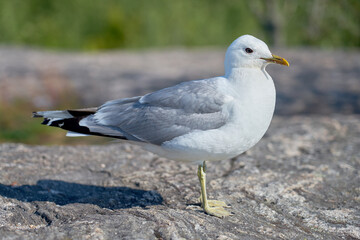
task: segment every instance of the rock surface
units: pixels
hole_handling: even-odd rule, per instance
[[[277,114],[283,116],[275,118],[266,136],[253,149],[235,159],[208,164],[208,193],[211,199],[220,199],[231,205],[234,215],[224,219],[208,216],[202,212],[198,202],[200,188],[196,174],[197,167],[160,158],[137,147],[122,143],[93,146],[59,147],[0,144],[0,239],[354,239],[360,239],[360,116],[360,102],[360,55],[358,50],[340,51],[325,51],[313,49],[276,49],[272,51],[289,60],[292,67],[270,66],[267,71],[273,76],[278,91]],[[188,50],[184,49],[131,52],[123,51],[95,54],[59,53],[17,48],[0,47],[0,101],[9,102],[24,99],[43,110],[61,104],[61,95],[68,93],[78,95],[81,106],[96,106],[110,99],[139,95],[183,81],[222,75],[225,49]],[[310,113],[324,115],[306,116]]]
[[[196,171],[197,167],[160,158],[137,147],[122,143],[99,146],[56,147],[15,144],[0,144],[0,239],[328,239],[360,239],[360,121],[358,116],[318,117],[304,117],[276,117],[267,134],[253,149],[235,159],[208,164],[208,193],[211,198],[220,199],[231,205],[234,215],[224,219],[209,216],[203,213],[198,203],[199,187]]]

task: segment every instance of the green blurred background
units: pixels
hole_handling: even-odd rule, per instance
[[[23,46],[63,51],[101,51],[107,49],[135,49],[173,47],[183,46],[187,47],[214,46],[225,47],[241,34],[253,34],[271,45],[284,47],[311,46],[323,48],[360,48],[360,0],[259,0],[244,1],[236,0],[179,0],[175,1],[163,0],[7,0],[0,0],[0,45],[5,48],[9,46]],[[22,98],[12,102],[0,102],[0,142],[51,143],[68,143],[74,140],[65,140],[63,131],[53,128],[46,128],[29,117],[29,113],[34,107]],[[60,109],[65,106],[78,107],[76,97],[69,93],[58,98],[62,104],[54,107]],[[84,140],[96,142],[100,140]]]
[[[325,47],[360,47],[360,0],[253,0],[249,1],[233,0],[179,0],[175,1],[161,0],[50,0],[0,0],[0,43],[6,44],[29,45],[47,48],[88,51],[93,50],[120,48],[139,48],[173,46],[194,46],[211,45],[226,46],[240,35],[248,33],[258,36],[272,45],[290,46],[309,45]]]

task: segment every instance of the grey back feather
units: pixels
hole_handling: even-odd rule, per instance
[[[126,99],[121,99],[108,102],[101,106],[91,120],[100,125],[109,126],[114,130],[119,129],[119,135],[124,135],[132,140],[143,141],[159,145],[174,138],[185,134],[195,130],[206,130],[219,128],[225,124],[226,120],[226,115],[222,113],[222,107],[225,97],[217,91],[216,78],[196,81],[186,82],[148,94],[142,97],[137,97]]]

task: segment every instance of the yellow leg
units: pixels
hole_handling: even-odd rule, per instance
[[[207,199],[208,205],[211,207],[217,207],[232,208],[224,202],[225,201],[215,200],[211,200]],[[202,198],[200,195],[199,200],[201,204],[201,207],[203,207]]]
[[[230,213],[223,208],[225,207],[229,207],[224,202],[215,200],[209,200],[207,199],[206,188],[206,163],[205,160],[203,164],[198,166],[198,177],[200,182],[201,188],[201,198],[200,196],[201,205],[205,212],[210,215],[222,218],[231,215],[231,213]]]

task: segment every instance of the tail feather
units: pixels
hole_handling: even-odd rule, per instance
[[[127,139],[124,135],[120,129],[113,128],[107,126],[99,125],[92,121],[92,115],[96,112],[97,108],[89,108],[85,109],[65,110],[47,111],[43,111],[33,112],[33,117],[37,118],[41,117],[45,118],[41,124],[61,128],[69,131],[67,135],[68,136],[76,137],[81,136],[87,136],[91,135],[107,137],[122,139]]]
[[[45,118],[60,118],[67,119],[65,118],[70,118],[74,117],[66,110],[60,111],[61,110],[56,110],[54,111],[43,111],[33,112],[33,117],[36,118],[42,117]]]
[[[91,136],[91,135],[79,133],[70,131],[68,131],[66,135],[68,137],[80,137]]]
[[[85,116],[91,115],[97,111],[97,108],[87,108],[83,109],[78,109],[64,110],[44,111],[33,112],[33,117],[36,118],[42,117],[45,118],[69,118]]]

